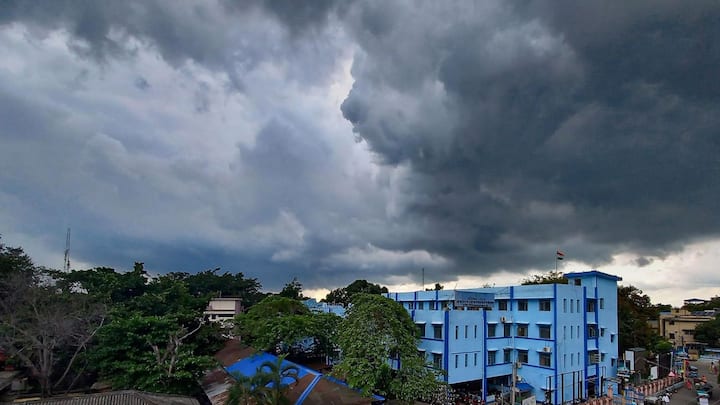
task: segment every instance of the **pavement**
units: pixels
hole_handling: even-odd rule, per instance
[[[718,364],[717,358],[713,360],[701,358],[699,361],[691,361],[690,364],[698,367],[698,376],[707,376],[707,380],[713,387],[712,394],[712,398],[709,399],[708,405],[720,405],[720,388],[718,388],[717,379],[717,375],[711,373],[710,368],[710,362],[713,361]],[[695,389],[680,388],[671,398],[670,405],[698,405]]]

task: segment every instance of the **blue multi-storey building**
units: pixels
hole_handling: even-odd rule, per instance
[[[526,392],[525,396],[535,396],[537,401],[556,404],[603,394],[616,376],[618,355],[617,284],[619,277],[596,271],[565,274],[569,284],[548,284],[456,290],[422,291],[403,293],[387,293],[386,296],[402,304],[409,312],[418,329],[421,340],[418,350],[436,367],[445,370],[447,382],[454,386],[481,393],[483,399],[492,400],[492,394],[504,392],[515,386],[515,392]]]

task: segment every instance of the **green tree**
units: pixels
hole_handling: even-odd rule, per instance
[[[104,321],[105,313],[104,307],[91,302],[85,294],[69,293],[54,288],[54,282],[43,269],[36,268],[21,248],[10,248],[0,245],[0,265],[2,272],[0,279],[0,346],[11,356],[19,360],[22,366],[30,370],[32,376],[37,379],[43,396],[51,395],[54,389],[68,385],[66,378],[70,375],[72,368]]]
[[[407,311],[398,303],[382,296],[369,294],[357,294],[354,298],[352,305],[340,325],[338,343],[343,353],[342,361],[336,368],[335,372],[347,380],[352,387],[359,389],[365,394],[375,392],[393,397],[406,402],[427,398],[437,391],[440,383],[434,370],[425,366],[424,361],[418,360],[416,328]],[[397,370],[392,370],[387,363],[389,359],[398,360],[401,367]]]
[[[312,314],[303,302],[280,296],[270,296],[249,309],[246,313],[238,315],[235,319],[236,331],[243,341],[259,350],[265,350],[274,351],[280,347],[283,351],[290,351],[294,343],[306,338],[316,338],[319,344],[317,349],[324,354],[331,354],[334,346],[335,332],[341,318],[333,314]]]
[[[544,274],[537,274],[523,280],[521,284],[524,285],[551,284],[568,284],[568,280],[561,271],[551,271]]]
[[[177,394],[195,394],[200,391],[197,381],[204,372],[216,363],[212,357],[194,354],[197,348],[191,337],[200,330],[200,323],[184,325],[171,316],[146,316],[135,314],[124,317],[115,314],[113,321],[98,333],[98,343],[90,353],[92,361],[101,377],[111,381],[114,389],[134,389]]]
[[[654,334],[647,320],[654,319],[653,315],[655,311],[648,296],[634,286],[618,286],[618,315],[619,351],[623,352],[628,349],[634,347],[639,347],[652,348],[659,337]]]
[[[360,293],[377,294],[387,293],[389,291],[386,287],[371,283],[366,280],[359,280],[354,281],[346,287],[336,289],[327,294],[323,301],[335,304],[340,304],[346,306],[350,303],[355,295]]]
[[[305,299],[302,293],[302,284],[296,279],[298,278],[294,278],[288,283],[287,283],[278,295],[284,297],[296,300],[301,300]]]
[[[265,295],[260,292],[261,284],[254,278],[245,278],[242,272],[232,274],[228,272],[219,273],[220,269],[218,268],[211,270],[206,270],[195,274],[191,274],[182,272],[173,272],[166,275],[164,277],[185,283],[191,295],[198,297],[237,297],[242,298],[243,305],[247,308],[259,302]]]
[[[720,314],[712,320],[700,324],[695,328],[694,335],[695,340],[709,345],[712,347],[717,346],[720,342]]]

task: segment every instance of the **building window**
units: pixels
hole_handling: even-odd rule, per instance
[[[426,352],[423,350],[418,350],[418,352],[417,353],[419,358],[423,360],[423,364],[425,362],[426,356]]]
[[[567,355],[565,354],[563,354],[563,367],[567,367]]]
[[[496,335],[496,324],[488,324],[488,337],[495,337]]]
[[[675,339],[675,333],[669,333],[669,339]]]
[[[528,301],[526,300],[519,300],[518,303],[518,310],[521,311],[528,311]]]
[[[550,353],[540,353],[539,356],[539,364],[540,366],[549,367],[551,366],[551,357]]]
[[[604,298],[600,298],[599,301],[599,307],[600,309],[604,309]]]
[[[504,337],[511,337],[511,324],[504,324]]]
[[[601,353],[600,356],[600,360],[601,362],[605,362],[606,360],[606,353]]]
[[[539,310],[542,311],[551,311],[551,301],[549,300],[540,300],[539,303]]]
[[[419,310],[423,310],[424,308],[424,302],[420,301],[421,302],[417,302],[417,309]]]
[[[587,328],[587,334],[588,338],[595,338],[597,333],[596,328],[594,325],[588,325]]]
[[[581,285],[581,280],[579,279],[575,279],[574,281],[574,285],[579,286]]]
[[[459,355],[456,354],[454,357],[454,367],[457,368],[458,368],[459,360]]]
[[[506,363],[510,363],[511,361],[511,349],[504,349],[503,354],[503,362]]]
[[[528,351],[526,350],[518,350],[518,361],[521,363],[528,363]]]
[[[563,339],[566,340],[567,338],[567,326],[563,326]]]
[[[549,339],[551,338],[550,325],[540,325],[539,328],[539,337],[542,339]]]
[[[465,339],[469,338],[468,337],[468,330],[469,326],[467,325],[465,325]]]
[[[600,328],[600,337],[604,337],[605,335],[606,328]]]
[[[574,353],[571,353],[571,361],[570,363],[571,367],[574,366]]]
[[[588,355],[588,363],[591,364],[596,364],[599,362],[600,358],[599,354],[596,352],[589,352]]]
[[[496,351],[489,351],[488,354],[488,365],[492,365],[496,364]]]
[[[563,299],[563,312],[567,313],[567,299]]]
[[[465,353],[464,358],[464,363],[465,367],[468,367],[468,355],[469,354]]]
[[[578,299],[576,300],[576,304],[577,312],[580,313],[581,311],[580,300]]]
[[[573,313],[574,311],[574,300],[571,299],[570,302],[570,313]]]
[[[415,308],[414,307],[413,302],[408,302],[407,304],[407,308],[411,310]]]
[[[474,325],[474,338],[477,338],[477,325]]]
[[[442,369],[442,354],[437,353],[433,353],[432,355],[433,357],[433,367],[437,369]]]
[[[611,334],[611,343],[614,343],[615,337],[615,335],[613,334]]]
[[[616,360],[615,358],[611,358],[611,367],[615,367]]]
[[[570,339],[573,339],[574,337],[574,329],[571,325],[570,327]]]
[[[576,329],[576,334],[577,338],[581,338],[580,331],[580,325],[577,325],[576,327],[577,331]]]
[[[591,312],[589,313],[595,312],[595,307],[596,303],[595,300],[588,300],[587,303],[587,312]]]
[[[434,324],[433,327],[433,337],[436,339],[442,339],[442,329],[443,325],[441,324]]]
[[[418,333],[418,337],[425,337],[425,324],[423,323],[417,323],[416,325]]]
[[[478,356],[477,352],[475,353],[474,354],[474,366],[477,366],[477,356],[478,358],[477,354]]]
[[[432,310],[436,310],[436,302],[434,301],[430,301],[429,304],[429,309]]]
[[[448,301],[441,301],[441,304],[442,310],[447,310],[449,309],[449,305]]]
[[[520,337],[527,337],[528,335],[528,325],[518,324],[517,329],[517,336]]]
[[[457,324],[455,327],[455,337],[456,341],[458,339],[459,331],[459,327]]]
[[[498,300],[498,309],[501,311],[507,311],[508,309],[508,301],[506,300]]]

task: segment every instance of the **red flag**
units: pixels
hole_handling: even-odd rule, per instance
[[[558,250],[557,252],[556,250],[556,253],[557,257],[556,255],[557,260],[563,260],[564,258],[564,253]]]

